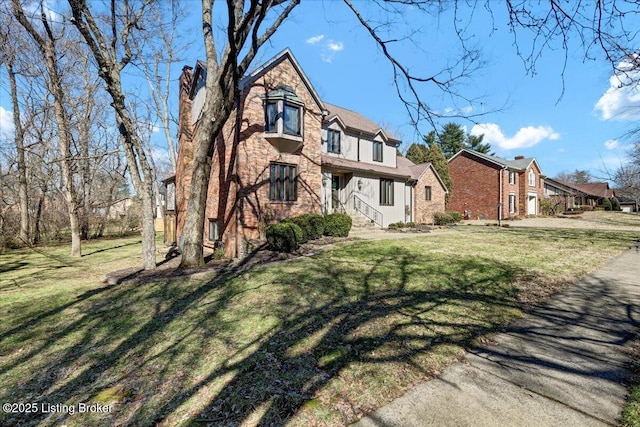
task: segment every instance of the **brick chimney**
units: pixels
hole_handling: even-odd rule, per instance
[[[523,155],[518,155],[517,157],[516,155],[514,159],[517,160],[521,160],[525,158],[525,156]]]

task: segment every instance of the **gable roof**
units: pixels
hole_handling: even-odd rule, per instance
[[[286,48],[260,66],[248,75],[241,79],[239,86],[241,91],[260,77],[285,60],[289,60],[297,73],[305,85],[310,94],[321,110],[326,112],[327,108],[320,98],[318,94],[291,51],[289,48]]]
[[[239,83],[239,89],[242,91],[253,82],[266,73],[285,60],[289,60],[314,100],[322,111],[326,112],[326,108],[310,81],[302,69],[289,48],[286,48],[280,52],[253,71],[241,79]],[[207,64],[201,60],[197,60],[194,70],[190,91],[190,96],[192,96],[199,79],[200,75],[206,76]]]
[[[412,180],[418,181],[427,170],[431,169],[444,190],[448,193],[448,189],[434,167],[432,163],[415,164],[410,160],[406,158],[401,156],[397,156],[396,163],[398,169],[403,170],[407,170]]]
[[[526,170],[534,162],[543,177],[544,175],[540,166],[535,158],[520,158],[512,160],[503,159],[499,157],[481,153],[467,148],[461,150],[448,160],[450,162],[463,153],[467,153],[478,158],[480,158],[490,162],[498,166],[512,170],[521,172]]]
[[[360,131],[373,136],[380,134],[384,140],[397,145],[401,143],[401,142],[398,138],[375,123],[358,113],[329,103],[324,103],[329,113],[325,120],[328,122],[333,121],[334,119],[339,121],[342,127],[353,131]]]

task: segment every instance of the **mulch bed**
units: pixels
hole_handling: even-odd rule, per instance
[[[142,283],[162,279],[181,277],[195,277],[200,274],[204,275],[216,271],[234,272],[246,270],[256,265],[293,260],[301,257],[314,255],[337,243],[353,240],[352,238],[340,238],[323,236],[319,239],[303,244],[295,253],[282,253],[269,250],[266,244],[260,246],[243,259],[228,259],[214,260],[211,256],[205,257],[205,265],[198,267],[180,268],[180,255],[170,248],[165,260],[158,264],[155,270],[145,270],[139,267],[133,267],[108,273],[99,279],[104,283],[114,285],[129,282]]]

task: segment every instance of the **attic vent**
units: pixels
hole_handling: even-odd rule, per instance
[[[526,157],[522,155],[518,155],[517,157],[516,155],[514,159],[517,160],[521,160],[525,158]]]

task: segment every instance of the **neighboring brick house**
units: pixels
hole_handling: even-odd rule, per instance
[[[308,213],[343,212],[367,217],[383,228],[392,222],[430,219],[434,211],[444,211],[444,195],[447,190],[431,165],[415,165],[405,159],[397,160],[396,149],[401,141],[355,112],[323,103],[290,51],[286,49],[240,81],[240,101],[226,124],[216,144],[206,205],[205,248],[223,247],[228,256],[245,256],[253,244],[263,241],[266,226],[287,217]],[[175,241],[181,242],[191,179],[194,142],[204,96],[205,64],[198,62],[194,69],[185,66],[181,79],[179,149],[175,180],[166,180],[169,185],[175,184]],[[428,186],[430,199],[423,193]],[[424,200],[416,200],[418,192]]]
[[[468,149],[463,149],[454,155],[449,161],[450,176],[453,182],[454,190],[449,199],[448,208],[461,213],[469,218],[483,218],[495,220],[520,216],[540,214],[540,202],[544,196],[544,175],[536,159],[517,155],[512,161],[484,154]]]

